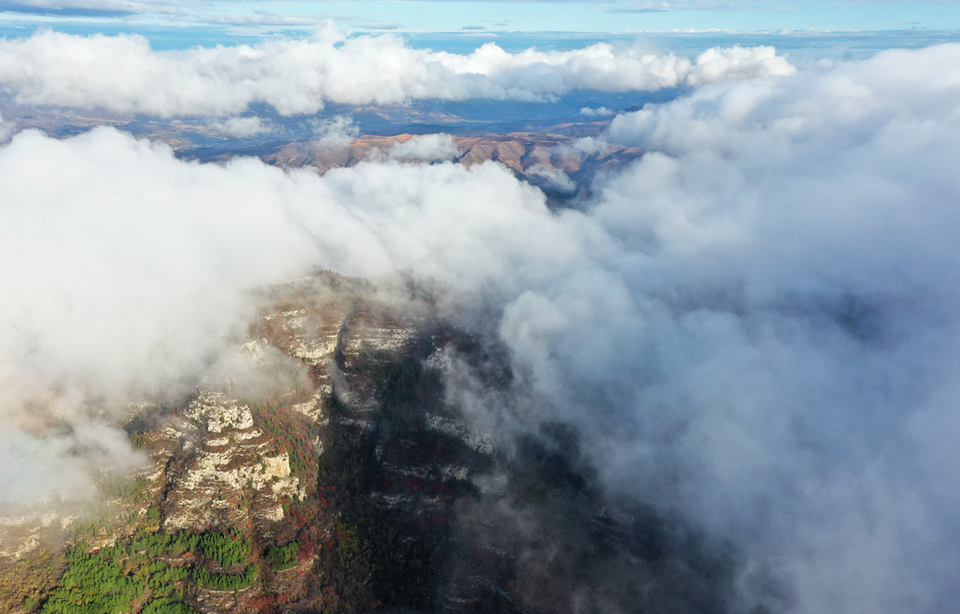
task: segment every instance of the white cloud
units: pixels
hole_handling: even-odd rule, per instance
[[[0,149],[0,269],[5,298],[0,305],[0,422],[13,450],[41,448],[18,464],[0,467],[0,480],[13,493],[30,486],[18,476],[35,476],[71,461],[63,455],[71,443],[53,435],[40,441],[25,434],[46,411],[82,428],[101,413],[106,417],[126,412],[126,402],[154,394],[182,395],[220,354],[233,351],[252,312],[246,292],[261,285],[301,276],[314,265],[365,275],[386,274],[400,262],[441,278],[438,267],[478,264],[463,248],[483,249],[483,233],[500,233],[504,216],[514,218],[529,207],[544,209],[535,191],[516,181],[509,172],[490,164],[469,171],[452,164],[406,166],[397,163],[366,165],[347,173],[332,171],[322,178],[309,171],[284,172],[253,159],[238,159],[221,166],[179,162],[168,147],[141,141],[111,129],[99,129],[61,142],[34,131],[20,133]],[[92,480],[50,480],[45,495],[73,496]],[[482,235],[470,238],[457,230],[472,217],[471,231]],[[471,277],[491,277],[489,267],[476,267]],[[489,264],[496,270],[508,265],[501,253]],[[427,263],[436,256],[447,261],[445,265]]]
[[[340,147],[347,146],[359,136],[359,126],[349,117],[341,115],[328,119],[311,119],[307,123],[312,133],[312,138],[325,146],[334,147]]]
[[[541,164],[536,164],[527,169],[527,174],[542,181],[542,186],[548,189],[554,190],[566,193],[571,193],[576,192],[577,186],[569,176],[562,170]]]
[[[960,45],[885,53],[870,60],[787,76],[702,87],[686,98],[614,119],[610,138],[648,151],[636,164],[594,186],[597,197],[580,211],[549,211],[543,195],[498,165],[408,164],[388,160],[325,173],[283,172],[248,159],[221,166],[179,162],[169,150],[106,129],[60,142],[28,131],[0,150],[0,276],[6,287],[0,311],[0,419],[15,427],[25,419],[23,408],[56,385],[67,407],[82,408],[85,394],[124,399],[128,390],[175,384],[220,350],[247,315],[244,291],[318,265],[353,275],[376,276],[402,270],[444,289],[440,308],[496,330],[514,366],[516,393],[535,402],[514,405],[516,423],[550,417],[572,422],[609,489],[674,511],[712,535],[733,539],[743,560],[738,595],[744,610],[768,600],[786,599],[790,613],[921,614],[948,611],[958,599],[960,475],[953,444],[960,438],[957,374],[960,370],[960,260],[957,256],[960,138]]]
[[[254,12],[256,13],[242,15],[236,14],[221,14],[217,13],[203,16],[202,22],[243,26],[280,25],[290,26],[291,25],[313,25],[317,23],[317,19],[305,16],[293,15],[283,15],[264,12]]]
[[[94,481],[62,479],[83,469],[86,455],[64,456],[75,444],[52,434],[42,438],[27,436],[50,414],[87,433],[101,411],[107,420],[126,411],[126,402],[158,394],[179,395],[190,389],[211,359],[231,344],[228,338],[242,328],[248,313],[245,292],[253,285],[300,273],[311,252],[294,227],[278,228],[286,175],[245,159],[223,167],[179,163],[165,146],[140,142],[113,130],[97,130],[62,143],[32,131],[22,132],[0,150],[0,183],[4,197],[0,206],[0,265],[4,299],[0,304],[0,428],[9,434],[17,451],[26,446],[35,451],[17,463],[4,462],[0,477],[10,497],[28,487],[38,472],[72,463],[78,466],[70,472],[53,471],[39,495],[77,495]],[[122,467],[123,450],[111,444],[105,448]],[[234,177],[248,174],[260,180],[235,182]],[[41,467],[29,471],[30,458]],[[255,182],[265,191],[255,196]]]
[[[944,405],[957,406],[953,373],[958,366],[958,268],[952,237],[960,228],[956,203],[960,181],[948,168],[957,155],[960,124],[955,102],[960,94],[960,46],[948,45],[914,52],[890,51],[869,60],[777,80],[759,80],[701,88],[686,98],[614,119],[610,139],[651,151],[632,170],[609,182],[593,217],[615,234],[628,255],[620,264],[652,330],[659,379],[635,398],[637,428],[662,434],[663,439],[617,450],[623,463],[607,463],[612,476],[644,461],[701,476],[676,495],[688,509],[698,510],[710,530],[746,534],[755,547],[766,541],[770,558],[795,587],[802,612],[934,612],[955,598],[956,579],[932,561],[956,560],[955,523],[940,512],[960,499],[952,460],[933,444],[932,421],[956,437],[956,424],[942,415]],[[924,423],[922,437],[910,429]],[[784,550],[805,554],[783,558]]]
[[[554,155],[558,157],[573,156],[578,158],[593,155],[603,155],[609,149],[609,144],[605,136],[599,137],[584,137],[575,139],[558,145],[553,148]]]
[[[584,107],[580,110],[580,114],[589,117],[607,117],[611,116],[615,114],[615,112],[605,107],[600,107],[595,109],[588,107]]]
[[[94,422],[84,422],[73,425],[66,434],[55,437],[34,434],[8,428],[0,429],[0,502],[0,512],[15,514],[38,504],[49,504],[58,499],[74,505],[71,511],[76,512],[75,502],[87,499],[96,492],[98,478],[106,474],[121,475],[146,465],[141,455],[130,448],[125,432]]]
[[[285,219],[280,201],[288,178],[280,171],[249,160],[238,160],[225,166],[177,163],[168,147],[139,141],[113,130],[97,130],[61,143],[32,131],[20,133],[0,151],[0,182],[4,187],[1,237],[6,299],[1,306],[4,394],[10,398],[32,393],[33,374],[70,370],[83,363],[83,387],[107,398],[124,397],[131,388],[158,381],[171,386],[183,373],[200,368],[203,354],[213,351],[239,322],[234,316],[244,306],[243,292],[255,285],[298,272],[311,251]],[[234,175],[252,173],[241,189],[233,180]],[[193,337],[200,352],[182,341]],[[50,383],[40,378],[41,389]]]
[[[133,35],[83,37],[45,31],[25,39],[0,40],[0,86],[15,95],[18,103],[96,108],[156,115],[227,115],[243,113],[249,103],[266,102],[283,115],[314,114],[328,102],[355,104],[387,104],[427,98],[458,100],[477,98],[544,100],[574,89],[592,88],[607,91],[638,91],[722,81],[730,75],[736,78],[792,73],[793,67],[770,47],[715,49],[701,55],[695,62],[671,55],[659,56],[603,44],[567,52],[542,52],[531,49],[512,55],[491,42],[466,55],[413,49],[393,35],[346,38],[329,25],[310,38],[298,40],[273,40],[254,45],[223,46],[175,51],[153,51],[144,37]]]
[[[269,131],[271,128],[268,123],[255,116],[250,116],[246,117],[233,117],[214,121],[209,124],[212,128],[226,135],[236,137],[247,137]]]
[[[459,155],[459,150],[451,135],[440,133],[436,134],[415,136],[401,143],[394,145],[387,153],[387,159],[394,160],[435,162],[434,161],[452,160]]]

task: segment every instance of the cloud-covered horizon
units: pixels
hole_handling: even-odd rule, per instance
[[[315,114],[327,103],[368,104],[396,104],[421,99],[462,100],[482,98],[541,102],[580,88],[614,92],[649,91],[674,87],[690,87],[724,80],[790,74],[796,69],[771,47],[709,49],[693,60],[669,54],[655,55],[632,47],[598,44],[572,51],[536,51],[509,53],[489,42],[468,55],[415,49],[394,35],[347,37],[328,24],[311,37],[302,39],[270,40],[254,45],[221,46],[174,51],[153,51],[146,38],[138,35],[80,36],[44,31],[25,39],[0,39],[0,88],[12,95],[19,104],[94,108],[167,117],[178,115],[221,116],[242,113],[253,103],[267,103],[283,116]]]
[[[548,419],[572,424],[610,492],[672,512],[717,538],[731,540],[744,557],[733,612],[893,614],[942,613],[958,602],[960,471],[954,444],[960,439],[960,257],[960,183],[954,162],[960,158],[960,44],[913,51],[888,51],[867,61],[815,67],[780,76],[742,74],[743,80],[702,85],[683,98],[616,117],[608,138],[646,152],[634,165],[599,179],[583,209],[551,211],[542,192],[493,162],[468,168],[446,161],[451,144],[442,137],[422,138],[381,158],[330,172],[282,171],[249,158],[218,165],[177,161],[170,149],[106,128],[64,140],[24,131],[0,149],[0,272],[6,297],[0,308],[0,421],[15,432],[29,404],[54,388],[65,406],[88,393],[123,400],[127,392],[182,380],[228,344],[249,313],[245,293],[258,285],[281,281],[316,266],[373,279],[401,272],[443,290],[442,306],[469,326],[496,331],[517,376],[510,419],[520,428]],[[451,388],[480,424],[493,425],[505,408]],[[557,63],[595,88],[601,73],[575,72],[576,53]],[[393,49],[390,37],[363,41]]]

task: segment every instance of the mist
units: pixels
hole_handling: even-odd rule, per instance
[[[909,613],[946,611],[960,599],[960,547],[955,509],[960,500],[958,377],[960,182],[954,167],[960,156],[960,45],[946,45],[918,51],[890,51],[870,59],[704,85],[674,101],[616,117],[606,139],[641,148],[645,155],[627,169],[597,178],[582,209],[550,210],[542,193],[493,162],[467,168],[446,160],[450,143],[438,136],[357,166],[327,172],[283,171],[246,158],[212,166],[178,161],[171,150],[106,128],[60,141],[28,130],[0,148],[0,263],[5,295],[0,307],[0,415],[8,440],[30,432],[30,408],[56,394],[58,413],[96,424],[93,400],[114,416],[141,391],[176,389],[233,345],[251,312],[247,292],[321,267],[374,280],[401,274],[440,290],[440,311],[477,331],[493,331],[515,374],[511,401],[450,389],[449,396],[474,399],[469,412],[479,424],[521,432],[549,420],[571,425],[579,435],[582,453],[610,494],[649,504],[736,546],[743,557],[731,611]],[[59,444],[55,438],[30,471],[51,471]],[[0,484],[21,475],[2,463]]]

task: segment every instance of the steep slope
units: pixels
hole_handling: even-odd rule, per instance
[[[199,388],[190,398],[170,408],[142,402],[127,426],[133,441],[150,456],[150,466],[130,489],[134,495],[79,520],[51,514],[3,520],[9,576],[0,580],[19,585],[3,596],[8,609],[59,611],[76,598],[67,596],[65,584],[51,592],[55,576],[85,578],[78,570],[97,565],[114,566],[136,577],[154,574],[135,546],[147,537],[164,542],[156,548],[157,559],[171,565],[176,601],[201,612],[268,612],[280,607],[346,609],[383,603],[383,589],[371,585],[370,576],[396,583],[382,560],[390,548],[413,549],[423,527],[394,523],[399,509],[403,516],[449,517],[452,503],[471,469],[456,451],[427,457],[415,439],[396,444],[393,429],[408,419],[383,410],[394,397],[412,401],[417,392],[406,389],[409,370],[420,369],[410,357],[426,333],[437,326],[428,305],[408,301],[400,309],[377,299],[371,286],[323,274],[263,291],[261,315],[251,328],[254,337],[239,349],[247,364],[249,380]],[[245,559],[227,568],[199,551],[190,539],[229,535],[249,545]],[[152,585],[134,583],[117,593],[119,611],[139,612],[162,597]],[[416,563],[409,571],[422,576],[420,591],[432,592],[432,579]],[[44,570],[43,578],[30,581],[24,574],[32,564]],[[71,544],[67,559],[57,540],[65,538]],[[438,434],[430,451],[439,451],[445,446]],[[371,499],[373,478],[383,491]],[[372,439],[387,423],[389,432]],[[249,565],[253,578],[242,579]],[[423,599],[397,596],[403,602]],[[409,408],[410,416],[424,410]]]
[[[488,392],[507,395],[514,383],[508,368],[476,338],[442,320],[430,301],[409,288],[379,289],[361,281],[322,273],[262,290],[258,297],[261,311],[237,353],[243,366],[173,405],[137,404],[126,426],[133,442],[150,457],[149,467],[135,481],[103,485],[113,502],[78,518],[58,515],[3,521],[21,532],[6,532],[7,551],[0,560],[0,605],[4,611],[58,613],[113,611],[150,614],[386,611],[504,612],[649,611],[676,612],[723,612],[737,564],[735,554],[647,507],[606,497],[579,453],[576,433],[559,424],[532,425],[499,450],[493,437],[466,420],[449,393],[457,378],[466,375]]]

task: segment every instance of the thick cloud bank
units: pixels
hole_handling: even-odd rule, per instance
[[[960,46],[948,45],[914,52],[888,51],[866,62],[787,77],[702,88],[685,99],[618,118],[610,129],[613,138],[651,151],[629,172],[609,182],[591,216],[616,236],[624,252],[616,260],[627,312],[636,334],[618,339],[624,351],[604,359],[621,367],[598,371],[596,382],[617,395],[610,403],[624,435],[606,457],[612,480],[636,489],[637,464],[657,467],[642,480],[679,479],[675,485],[654,485],[712,529],[762,549],[767,564],[789,582],[803,612],[936,612],[957,601],[958,523],[952,511],[960,498],[960,466],[948,442],[958,438],[958,342],[960,269],[955,237],[960,230],[960,178],[951,168],[960,153]],[[584,352],[566,335],[554,341],[573,355]]]
[[[0,85],[24,104],[102,108],[114,111],[160,115],[225,115],[243,112],[250,103],[269,103],[282,115],[314,114],[328,102],[355,104],[388,104],[428,98],[451,100],[485,98],[533,101],[579,89],[614,91],[652,90],[758,76],[791,74],[793,67],[770,47],[711,49],[692,61],[671,55],[656,55],[600,44],[569,52],[540,52],[533,49],[512,55],[491,42],[467,55],[413,49],[393,35],[346,38],[328,26],[309,39],[264,42],[259,44],[172,51],[153,51],[144,37],[132,35],[82,37],[45,31],[23,40],[0,40]]]
[[[175,160],[168,148],[135,141],[120,133],[103,129],[62,143],[35,132],[22,132],[0,151],[0,278],[3,284],[0,311],[0,429],[23,431],[4,436],[0,505],[44,498],[78,494],[91,480],[59,479],[79,472],[75,465],[93,448],[42,432],[50,420],[63,420],[76,432],[96,433],[89,421],[104,413],[107,420],[126,411],[126,404],[162,392],[178,394],[216,357],[245,318],[244,292],[255,284],[300,272],[310,250],[293,226],[285,225],[281,203],[289,181],[281,172],[258,163],[241,163],[226,172],[215,166],[185,165]],[[106,442],[99,466],[128,460],[114,442]],[[37,480],[40,466],[52,479]],[[233,180],[235,174],[249,177],[240,185]],[[261,192],[250,192],[258,182]]]
[[[686,98],[617,118],[610,137],[648,151],[635,165],[595,186],[597,197],[581,211],[550,212],[543,195],[500,166],[373,162],[324,174],[280,171],[246,159],[219,166],[178,162],[168,150],[104,129],[63,141],[23,132],[0,150],[0,277],[5,285],[0,320],[0,374],[3,422],[27,430],[24,408],[54,389],[65,413],[74,399],[115,395],[183,377],[224,344],[244,317],[244,290],[318,265],[353,275],[383,275],[399,269],[444,288],[448,309],[485,315],[511,356],[518,392],[514,421],[561,419],[576,426],[584,448],[612,493],[648,502],[736,545],[743,562],[734,610],[906,614],[945,612],[960,601],[960,463],[954,448],[960,437],[960,267],[955,238],[960,235],[960,109],[960,45],[881,54],[866,62],[699,88]],[[476,402],[477,418],[501,408]]]

